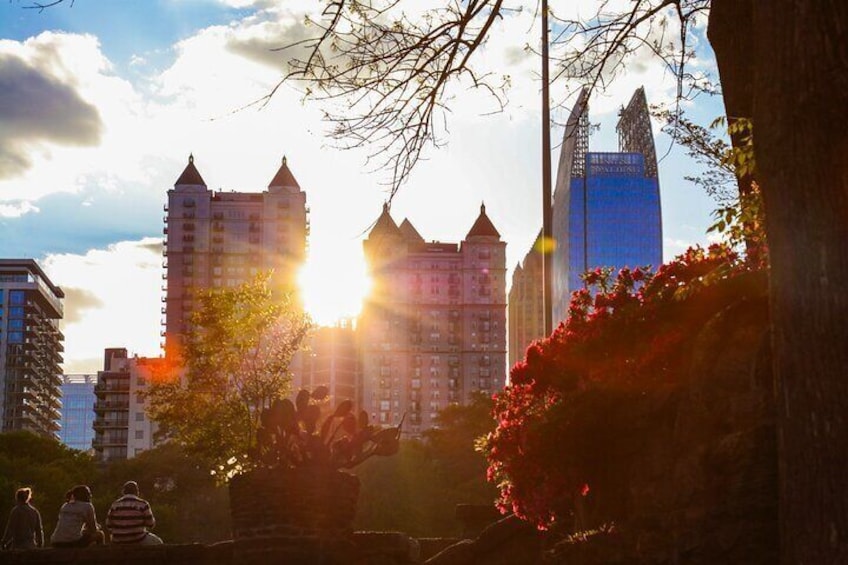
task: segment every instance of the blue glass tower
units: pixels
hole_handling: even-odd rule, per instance
[[[97,380],[97,375],[89,374],[74,374],[72,375],[64,375],[61,388],[62,400],[60,441],[69,447],[83,451],[87,451],[92,448],[92,441],[94,437],[94,427],[95,413],[94,409],[95,397],[94,391]]]
[[[566,318],[571,293],[584,285],[580,275],[597,267],[658,267],[662,262],[662,221],[656,156],[648,109],[643,88],[639,88],[634,94],[627,106],[621,110],[617,130],[619,134],[619,153],[588,152],[588,92],[583,90],[568,121],[560,155],[553,207],[553,234],[557,244],[553,252],[553,317],[555,324]]]

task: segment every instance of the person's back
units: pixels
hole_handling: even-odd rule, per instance
[[[132,480],[124,484],[123,495],[112,504],[108,513],[105,525],[111,534],[111,541],[115,544],[161,544],[162,540],[147,530],[155,526],[155,521],[149,503],[139,497],[138,485]]]
[[[15,549],[34,549],[43,545],[43,533],[41,517],[37,509],[30,505],[31,489],[23,488],[16,491],[16,505],[12,510],[0,546]]]
[[[62,505],[56,527],[51,537],[51,544],[55,547],[84,547],[96,543],[103,544],[103,534],[98,530],[95,510],[91,502],[91,493],[87,486],[80,485],[73,488],[71,500]]]
[[[78,540],[82,537],[84,526],[90,519],[92,509],[93,505],[89,502],[74,500],[62,505],[59,512],[59,517],[56,528],[51,537],[51,543],[61,543],[74,542]]]

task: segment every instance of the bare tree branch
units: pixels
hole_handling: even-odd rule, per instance
[[[504,5],[504,0],[445,0],[441,6],[412,16],[399,0],[328,0],[319,21],[307,21],[318,31],[313,38],[283,46],[280,50],[305,49],[305,54],[289,58],[290,70],[259,103],[265,105],[283,84],[295,84],[302,89],[305,99],[325,102],[325,120],[334,125],[329,136],[341,148],[369,148],[368,162],[389,171],[390,201],[428,148],[441,146],[446,135],[450,100],[449,85],[456,81],[487,93],[495,102],[497,111],[504,109],[509,79],[478,71],[473,65],[496,19],[517,8]],[[552,57],[559,69],[552,81],[573,80],[592,89],[606,87],[612,79],[625,70],[631,57],[646,49],[676,77],[678,100],[713,88],[711,83],[686,71],[694,52],[689,37],[698,17],[707,13],[710,0],[633,0],[626,10],[613,11],[609,0],[601,0],[589,18],[560,18],[552,14],[554,36],[552,46],[559,54]]]

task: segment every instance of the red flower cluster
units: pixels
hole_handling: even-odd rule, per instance
[[[529,345],[525,358],[511,369],[511,385],[495,396],[494,416],[499,425],[487,438],[488,478],[500,488],[499,509],[513,513],[543,528],[572,517],[577,499],[588,494],[592,478],[581,463],[580,449],[592,438],[581,437],[574,413],[575,402],[592,390],[645,390],[678,378],[685,342],[693,337],[710,312],[691,307],[691,299],[720,282],[749,271],[752,267],[727,246],[713,245],[706,249],[694,246],[653,273],[647,269],[621,269],[614,278],[611,269],[596,269],[583,275],[587,287],[573,293],[568,316],[549,337]]]

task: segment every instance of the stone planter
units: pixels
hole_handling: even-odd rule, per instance
[[[344,555],[352,550],[352,527],[360,487],[358,477],[339,471],[322,469],[271,470],[259,469],[232,478],[229,486],[234,548],[234,561],[241,564],[269,562],[284,558],[286,563],[339,563]]]

